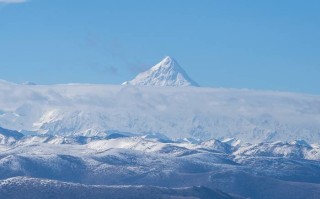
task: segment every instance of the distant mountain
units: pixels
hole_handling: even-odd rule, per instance
[[[129,81],[123,83],[123,85],[134,85],[155,86],[170,86],[174,87],[195,86],[199,86],[196,82],[191,79],[180,65],[172,58],[168,56],[167,56],[160,62],[154,66],[150,69],[137,75],[133,80]]]

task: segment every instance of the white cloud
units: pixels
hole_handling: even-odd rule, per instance
[[[23,3],[27,1],[28,0],[0,0],[0,4],[3,3],[10,4],[19,3]]]

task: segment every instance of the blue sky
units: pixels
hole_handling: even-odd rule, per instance
[[[87,83],[119,84],[134,77],[137,73],[155,64],[167,55],[174,57],[193,79],[203,86],[261,89],[300,92],[320,94],[320,1],[316,0],[301,1],[295,0],[272,0],[264,1],[250,0],[242,1],[220,0],[183,1],[177,0],[137,0],[133,1],[125,0],[27,0],[0,0],[0,50],[0,79],[16,82],[32,81],[41,84],[70,83],[72,82]]]

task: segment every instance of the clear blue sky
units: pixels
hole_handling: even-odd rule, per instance
[[[0,3],[0,79],[16,82],[32,81],[40,84],[71,83],[69,82],[117,84],[132,78],[139,72],[155,64],[166,55],[174,57],[193,79],[203,86],[262,89],[301,92],[320,94],[320,0],[269,0],[265,1],[249,0],[242,1],[220,0],[184,0],[76,0],[30,0],[23,3]],[[0,0],[13,2],[18,0]]]

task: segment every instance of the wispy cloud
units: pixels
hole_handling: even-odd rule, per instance
[[[23,3],[28,1],[26,0],[0,0],[0,5],[2,3],[6,4],[10,4]]]

